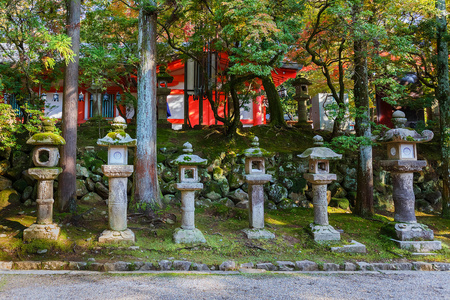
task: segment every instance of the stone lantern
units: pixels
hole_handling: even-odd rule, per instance
[[[265,160],[264,155],[266,151],[260,148],[259,147],[259,139],[255,136],[252,142],[252,148],[247,149],[244,151],[245,161],[245,179],[248,185],[249,203],[249,228],[243,230],[249,239],[271,239],[276,238],[274,234],[264,229],[264,190],[263,185],[271,180],[272,176],[265,173]]]
[[[26,241],[36,239],[44,239],[57,240],[60,232],[59,226],[53,223],[53,182],[61,172],[61,168],[57,167],[59,160],[59,151],[58,147],[65,144],[65,140],[55,132],[54,120],[43,120],[43,126],[44,132],[33,135],[27,142],[27,144],[35,145],[32,156],[33,162],[36,167],[28,170],[29,175],[38,181],[37,206],[38,204],[36,223],[24,230],[23,239]]]
[[[127,186],[128,178],[133,172],[133,165],[128,165],[128,147],[136,147],[136,139],[133,139],[124,131],[127,127],[125,119],[119,116],[114,118],[112,126],[115,131],[109,132],[104,138],[96,140],[98,145],[108,147],[108,165],[102,165],[102,170],[105,176],[107,176],[109,181],[109,199],[108,203],[109,221],[109,229],[104,231],[99,238],[99,243],[128,242],[135,243],[135,236],[133,232],[127,228]]]
[[[163,126],[170,126],[171,128],[171,123],[167,121],[167,96],[171,93],[171,89],[167,87],[169,82],[170,84],[173,80],[173,77],[169,75],[166,71],[166,66],[162,65],[159,68],[159,72],[157,75],[157,105],[158,109],[157,112],[158,120],[158,124]]]
[[[312,84],[310,81],[303,77],[299,76],[292,82],[292,84],[295,88],[296,92],[294,99],[298,101],[298,125],[303,125],[307,124],[308,119],[307,108],[307,102],[310,98],[309,94],[308,93],[308,86]]]
[[[297,157],[305,159],[309,159],[309,172],[304,174],[305,179],[312,184],[314,215],[314,223],[310,225],[315,241],[319,242],[321,241],[340,240],[340,233],[334,229],[330,224],[329,226],[327,208],[328,204],[327,199],[327,184],[328,184],[337,179],[336,174],[329,173],[330,170],[329,165],[329,160],[338,160],[342,158],[342,155],[336,153],[330,149],[322,146],[323,144],[323,138],[317,135],[313,138],[315,147],[309,148]]]
[[[180,155],[177,159],[173,160],[173,164],[178,165],[179,177],[180,182],[176,184],[176,188],[181,191],[182,212],[181,227],[176,229],[173,236],[175,243],[207,243],[201,231],[195,228],[195,191],[203,189],[203,184],[199,182],[198,171],[198,166],[207,164],[207,160],[203,159],[196,155],[192,154],[193,151],[192,146],[188,141],[182,146],[184,147],[183,151],[185,154]]]
[[[393,187],[393,197],[395,209],[394,219],[396,236],[398,240],[397,242],[402,249],[413,249],[417,251],[431,251],[441,249],[441,242],[437,241],[433,241],[434,237],[433,231],[425,225],[417,223],[415,212],[415,197],[413,189],[413,173],[420,171],[427,165],[426,160],[417,160],[417,143],[430,141],[434,135],[432,131],[425,130],[420,134],[411,129],[404,128],[406,121],[405,114],[401,111],[395,111],[392,116],[392,121],[396,128],[387,131],[384,135],[378,138],[378,141],[387,145],[388,160],[384,160],[380,162],[382,167],[387,171],[391,172]]]

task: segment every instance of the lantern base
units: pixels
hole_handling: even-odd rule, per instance
[[[246,234],[248,239],[273,239],[275,238],[275,234],[271,232],[264,229],[261,229],[249,228],[247,229],[243,229],[242,231]]]
[[[434,239],[434,235],[433,231],[423,224],[417,223],[396,223],[395,226],[396,237],[401,241],[418,240],[426,240],[431,241]]]
[[[352,239],[351,244],[347,245],[340,246],[336,247],[331,247],[331,251],[337,253],[367,253],[365,245],[358,242]]]
[[[393,239],[392,240],[402,249],[407,250],[412,252],[425,253],[441,250],[442,246],[441,241],[401,241]]]
[[[340,233],[334,229],[331,225],[318,225],[311,223],[313,224],[310,224],[312,234],[316,242],[335,241],[339,241],[340,239]]]
[[[60,232],[60,227],[56,224],[32,224],[29,228],[25,229],[23,233],[23,240],[26,241],[34,240],[39,239],[53,240],[57,240],[59,236]]]
[[[121,231],[107,230],[103,231],[99,238],[99,242],[102,243],[124,243],[128,244],[131,243],[135,243],[135,234],[129,229],[125,229],[127,230]]]
[[[185,244],[192,243],[206,243],[206,240],[204,236],[201,231],[195,228],[193,229],[187,229],[177,228],[174,233],[173,236],[174,242],[178,244],[183,243],[187,243]]]

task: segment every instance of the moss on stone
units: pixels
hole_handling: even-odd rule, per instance
[[[27,144],[36,145],[65,145],[66,143],[64,139],[60,136],[54,133],[50,132],[46,132],[42,133],[38,133],[33,135],[27,142]]]
[[[20,197],[17,191],[13,189],[7,189],[0,191],[0,209],[2,209],[12,204],[18,204],[20,201]]]

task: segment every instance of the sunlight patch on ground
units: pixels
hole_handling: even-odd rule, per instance
[[[282,222],[278,220],[276,220],[270,217],[269,217],[267,218],[266,219],[266,223],[269,223],[273,225],[288,225],[284,222]]]
[[[34,223],[35,223],[36,219],[36,217],[32,216],[27,216],[23,215],[25,216],[12,216],[5,219],[13,222],[17,222],[24,226],[28,227]]]

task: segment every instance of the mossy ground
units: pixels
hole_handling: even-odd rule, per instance
[[[127,246],[99,244],[97,240],[102,231],[107,228],[106,206],[90,207],[81,205],[78,210],[84,217],[55,213],[54,221],[62,225],[61,236],[58,241],[34,241],[26,244],[22,242],[22,231],[35,221],[33,208],[27,208],[19,214],[18,207],[2,209],[0,223],[13,229],[6,238],[0,238],[0,260],[66,260],[85,261],[89,258],[95,258],[97,262],[118,261],[143,261],[156,263],[164,259],[184,259],[194,262],[216,265],[226,260],[234,260],[240,263],[249,262],[274,262],[280,260],[295,261],[307,259],[321,263],[326,262],[342,263],[346,261],[386,262],[402,260],[422,260],[450,262],[450,240],[449,221],[432,215],[419,214],[418,221],[427,225],[434,230],[436,238],[443,242],[443,250],[439,251],[437,256],[417,257],[413,256],[407,251],[399,250],[389,237],[382,234],[382,227],[393,220],[389,216],[377,214],[373,220],[363,219],[341,209],[329,208],[330,224],[336,228],[345,231],[341,236],[343,244],[353,239],[366,245],[368,254],[358,254],[332,253],[328,244],[316,244],[306,230],[313,219],[313,210],[309,208],[297,208],[285,210],[266,210],[266,228],[276,234],[276,240],[247,240],[241,230],[248,226],[248,214],[246,210],[231,208],[219,205],[208,208],[200,208],[196,210],[196,225],[203,233],[208,243],[189,245],[173,243],[172,236],[175,229],[180,226],[181,210],[176,206],[161,212],[155,222],[139,214],[130,215],[129,226],[136,234],[138,250],[130,250]],[[45,254],[38,254],[38,250],[48,249]],[[175,219],[174,223],[168,221]]]
[[[76,214],[54,212],[54,221],[62,225],[60,240],[51,242],[35,241],[28,243],[22,243],[22,231],[35,221],[36,207],[24,207],[14,203],[0,210],[0,224],[12,230],[2,231],[7,237],[0,237],[0,260],[64,260],[85,261],[89,258],[95,258],[97,262],[116,261],[143,261],[156,263],[163,259],[185,259],[196,263],[217,264],[230,259],[240,262],[274,262],[280,260],[295,261],[307,259],[321,263],[328,262],[340,263],[347,261],[385,262],[404,260],[422,260],[450,262],[450,220],[441,218],[437,215],[418,214],[418,221],[427,225],[434,230],[436,238],[443,242],[443,248],[437,256],[419,257],[413,256],[407,251],[399,250],[389,237],[382,234],[382,227],[393,220],[391,212],[381,211],[371,220],[363,219],[352,214],[347,210],[329,208],[330,225],[345,232],[341,236],[343,244],[353,239],[366,245],[368,254],[331,253],[329,245],[315,243],[307,230],[308,226],[313,220],[313,208],[298,208],[283,210],[266,210],[266,228],[276,234],[276,240],[247,240],[241,230],[248,227],[248,214],[246,210],[216,205],[209,208],[197,208],[196,213],[196,226],[203,232],[208,243],[203,245],[181,245],[173,243],[172,236],[175,229],[180,226],[181,211],[179,206],[175,205],[157,213],[157,219],[149,219],[139,214],[130,214],[128,227],[135,231],[138,250],[131,250],[126,246],[97,244],[98,236],[108,227],[107,207],[79,205]],[[256,135],[260,138],[260,147],[272,152],[299,153],[312,146],[313,131],[302,131],[298,129],[287,129],[279,130],[265,126],[248,129],[239,129],[234,140],[226,139],[217,129],[178,131],[164,129],[158,130],[158,148],[180,148],[187,141],[193,144],[194,152],[203,153],[210,159],[218,156],[223,152],[239,152],[251,146],[251,138]],[[78,134],[78,147],[95,146],[97,138],[105,136],[110,127],[106,122],[100,122],[100,127],[95,123],[82,125]],[[126,131],[134,138],[134,128],[132,124]],[[38,250],[48,249],[45,254],[38,254]]]

